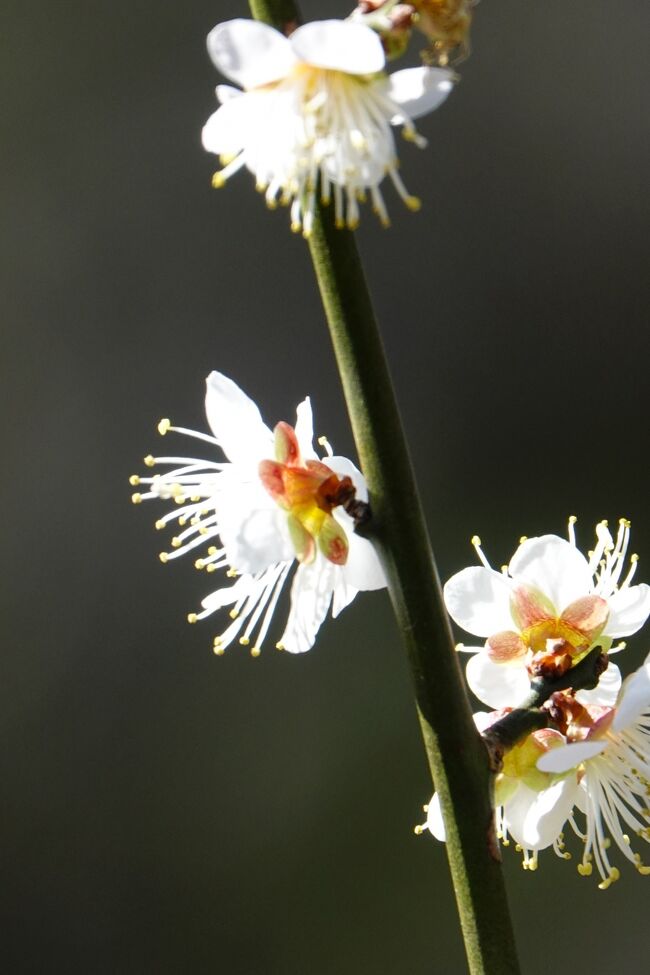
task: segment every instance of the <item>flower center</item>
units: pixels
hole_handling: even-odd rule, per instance
[[[332,515],[334,508],[354,498],[355,492],[354,485],[349,477],[340,478],[322,462],[315,460],[303,461],[294,429],[288,423],[280,422],[274,430],[276,460],[263,460],[259,466],[259,475],[264,487],[275,501],[287,514],[288,526],[298,561],[309,563],[315,559],[317,547],[329,561],[336,565],[344,565],[347,561],[349,545],[345,531]]]

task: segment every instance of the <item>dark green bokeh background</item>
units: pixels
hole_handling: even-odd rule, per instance
[[[2,969],[12,973],[223,973],[227,975],[422,975],[465,971],[443,847],[411,833],[430,788],[405,665],[385,593],[359,598],[303,658],[268,652],[255,662],[237,647],[221,661],[211,655],[212,627],[184,623],[210,583],[187,562],[161,566],[154,506],[131,507],[127,477],[156,445],[158,417],[201,428],[204,376],[214,367],[233,376],[258,400],[270,422],[287,417],[306,392],[313,395],[318,426],[342,453],[353,448],[306,250],[288,231],[285,212],[268,214],[244,172],[219,194],[209,188],[214,162],[200,149],[200,127],[214,107],[215,75],[203,39],[217,20],[248,13],[244,2],[8,2],[3,15],[3,282],[3,638],[0,662]],[[387,187],[394,228],[386,234],[366,212],[359,237],[383,328],[443,578],[472,561],[469,537],[478,530],[496,565],[507,559],[520,535],[563,530],[569,513],[579,514],[580,539],[588,545],[595,520],[629,515],[645,581],[650,580],[650,512],[647,505],[649,152],[647,44],[650,6],[636,2],[486,0],[477,8],[473,55],[450,102],[420,125],[430,149],[403,148],[403,175],[425,204],[417,217],[405,212]],[[536,876],[524,874],[510,849],[504,859],[525,974],[534,975],[585,965],[593,973],[646,972],[648,884],[630,869],[608,894],[548,853]],[[305,3],[307,17],[346,13],[345,3]],[[634,639],[623,663],[634,667],[649,644]]]

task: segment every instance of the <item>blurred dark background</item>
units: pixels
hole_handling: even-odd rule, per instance
[[[255,662],[237,647],[220,661],[211,654],[211,624],[189,628],[184,620],[210,586],[188,560],[165,567],[158,562],[157,507],[132,507],[127,478],[156,445],[158,417],[203,427],[203,379],[213,367],[238,379],[274,423],[311,392],[318,426],[342,453],[353,447],[306,249],[288,230],[286,212],[268,213],[243,172],[218,194],[209,185],[215,162],[200,149],[199,130],[215,106],[216,73],[206,56],[204,37],[216,21],[248,14],[243,2],[7,2],[3,7],[2,107],[3,501],[2,651],[0,655],[2,970],[14,973],[223,973],[227,975],[462,974],[465,965],[442,846],[411,834],[430,789],[406,668],[385,593],[359,598],[301,659],[268,652]],[[441,111],[421,121],[429,150],[404,145],[402,173],[425,207],[414,217],[386,187],[394,228],[383,233],[366,211],[359,236],[386,341],[443,579],[474,560],[468,538],[478,531],[496,565],[508,559],[522,533],[562,532],[574,512],[585,548],[600,517],[630,516],[642,580],[650,581],[650,513],[647,506],[649,149],[647,44],[650,6],[636,2],[484,0],[476,10],[472,58],[462,68],[462,83]],[[536,875],[525,874],[512,848],[503,855],[525,974],[536,975],[581,964],[594,973],[647,971],[648,881],[629,869],[607,894],[547,852]],[[348,4],[310,2],[302,7],[307,18],[346,14]],[[636,667],[649,642],[633,639],[622,664]]]

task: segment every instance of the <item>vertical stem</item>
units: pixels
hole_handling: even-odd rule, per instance
[[[361,464],[368,484],[373,511],[372,536],[387,575],[391,599],[407,651],[414,682],[419,717],[428,760],[440,799],[447,833],[446,845],[471,975],[517,975],[519,967],[493,824],[492,782],[484,746],[474,726],[449,625],[388,366],[353,233],[335,229],[331,212],[324,209],[317,217],[309,243]],[[279,27],[300,18],[291,0],[249,0],[253,16]]]

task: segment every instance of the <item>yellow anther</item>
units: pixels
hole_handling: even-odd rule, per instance
[[[198,618],[198,617],[196,613],[189,613],[187,617],[187,619],[188,623],[193,624],[197,622]]]
[[[528,865],[528,869],[532,872],[536,871],[538,868],[538,862],[535,858],[534,860],[529,860]]]
[[[248,637],[242,636],[239,640],[240,645],[244,646],[248,646],[250,644],[250,640]]]
[[[503,574],[507,574],[508,569],[508,565],[507,564],[503,564],[501,567],[501,571]]]
[[[509,839],[504,836],[501,839],[502,845],[506,848],[510,846],[511,842]]]
[[[185,504],[185,500],[186,500],[185,496],[181,493],[175,493],[174,496],[174,500],[176,504],[181,505]]]
[[[527,539],[529,537],[524,535],[520,537],[519,542],[521,544],[523,544]]]
[[[148,467],[154,467],[156,462],[154,456],[150,454],[143,458],[144,465]]]
[[[337,217],[335,220],[335,225],[336,229],[344,229],[346,225],[345,220],[341,217]]]
[[[217,550],[216,546],[210,546],[208,549],[208,554],[212,556],[216,555],[217,554]]]
[[[205,536],[209,534],[209,530],[208,528],[204,526],[200,526],[198,530],[200,535]]]
[[[226,574],[228,578],[234,578],[237,576],[237,572],[235,569],[231,568],[229,569],[228,569]]]
[[[429,807],[429,805],[428,804],[424,804],[422,808],[425,813],[428,813]]]
[[[229,611],[229,615],[232,620],[236,619],[239,615],[237,610],[233,608]]]
[[[633,553],[630,557],[630,562],[634,563],[638,562],[639,558],[639,557],[637,553]]]
[[[250,653],[251,657],[256,658],[260,656],[261,652],[260,648],[255,646],[253,648],[252,646]]]
[[[645,876],[650,875],[650,866],[644,865],[639,854],[635,854],[634,859],[635,865],[637,869],[640,874]]]
[[[577,516],[573,515],[570,515],[568,521],[569,519],[569,524],[575,524],[577,521]]]
[[[219,170],[213,174],[212,181],[212,187],[216,189],[223,187],[225,185],[226,179]]]
[[[132,494],[131,499],[133,504],[137,504],[141,503],[142,499],[142,495],[139,493],[136,493]]]
[[[201,570],[205,568],[205,563],[203,559],[199,558],[195,561],[194,565],[197,570]]]
[[[171,422],[169,418],[164,418],[159,421],[157,429],[160,435],[163,436],[170,430],[171,426]]]
[[[282,651],[286,650],[285,649],[285,647],[283,643],[281,642],[277,642],[276,645],[276,649]]]
[[[591,862],[582,862],[577,864],[577,870],[580,875],[586,877],[591,876],[593,870],[593,866]]]
[[[477,535],[473,535],[471,539],[471,543],[473,547],[478,547],[482,545],[481,538]]]
[[[218,567],[214,564],[211,563],[207,565],[206,570],[208,573],[212,573],[216,571]]]
[[[192,503],[197,503],[201,500],[201,496],[199,495],[192,495],[190,499]]]
[[[183,515],[182,515],[178,517],[178,522],[179,526],[184,527],[187,523],[187,517]]]
[[[181,547],[182,543],[181,539],[175,536],[171,539],[171,543],[170,543],[173,548],[177,548]]]
[[[140,478],[138,475],[134,474],[129,477],[129,484],[132,486],[136,486],[140,484]]]
[[[609,876],[598,885],[599,889],[604,890],[608,889],[610,886],[620,878],[620,872],[617,867],[610,868]]]
[[[197,515],[193,516],[190,520],[190,525],[195,526],[199,524],[201,520],[199,516]]]
[[[169,559],[169,554],[165,552],[161,552],[160,554],[159,552],[159,558],[162,563],[167,563]]]
[[[165,523],[164,520],[160,519],[155,522],[155,529],[157,530],[161,530],[165,527]]]
[[[301,225],[300,221],[292,221],[290,227],[291,231],[294,233],[299,233],[301,230]]]
[[[274,198],[270,197],[266,199],[266,205],[269,210],[276,210],[278,205],[277,200]]]
[[[405,203],[408,209],[412,212],[417,212],[421,209],[422,205],[422,200],[418,197],[409,195],[405,199]]]
[[[225,651],[223,647],[220,645],[218,645],[213,648],[214,655],[220,656],[224,655]]]
[[[415,835],[421,835],[424,833],[425,827],[421,825],[416,825],[413,830]]]
[[[309,240],[310,239],[312,235],[312,230],[309,228],[305,228],[307,229],[303,229],[302,235],[305,240]]]
[[[222,153],[219,155],[219,159],[222,165],[222,166],[226,166],[233,161],[237,157],[237,153]]]
[[[455,646],[455,650],[459,652],[463,650],[465,645],[462,643],[457,643]]]

